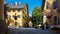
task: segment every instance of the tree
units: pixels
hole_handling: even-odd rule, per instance
[[[40,7],[36,6],[35,6],[32,12],[32,23],[35,24],[40,24],[38,23],[42,22],[42,11]]]

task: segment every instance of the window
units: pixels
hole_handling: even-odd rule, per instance
[[[23,18],[24,20],[24,15]]]
[[[14,19],[17,20],[17,16],[14,16]]]
[[[24,14],[24,11],[23,12]]]
[[[15,10],[12,11],[15,12]]]
[[[8,15],[5,15],[5,18],[8,19]]]
[[[17,16],[13,15],[13,17],[16,21],[17,20]]]
[[[23,18],[24,19],[25,19],[24,15]]]
[[[17,26],[17,22],[15,22],[15,26]]]
[[[19,18],[20,18],[20,15],[16,16]]]
[[[54,20],[55,23],[53,24],[58,25],[59,24],[59,20],[55,15]]]
[[[13,15],[13,19],[14,17],[16,15]]]
[[[46,9],[50,9],[51,6],[50,3],[47,2]]]
[[[53,5],[53,9],[56,9],[57,7],[57,0],[54,0]]]
[[[25,17],[27,17],[26,14]]]
[[[9,9],[6,11],[11,12],[11,10]]]
[[[20,10],[17,11],[20,12]]]
[[[46,9],[48,9],[48,3],[47,1]]]
[[[27,20],[25,19],[27,18],[23,17],[24,20]]]
[[[13,12],[12,8],[11,11],[12,12]]]
[[[25,20],[26,20],[26,19],[25,18]]]

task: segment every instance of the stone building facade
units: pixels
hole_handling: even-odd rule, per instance
[[[43,22],[46,23],[46,22],[51,24],[54,25],[60,25],[60,17],[59,14],[60,16],[59,9],[60,9],[59,6],[60,6],[59,2],[60,0],[43,0],[42,9],[43,11]],[[44,15],[47,16],[45,17],[44,16]],[[45,21],[44,20],[44,19],[45,18]],[[47,10],[47,8],[48,8],[48,9]]]
[[[28,23],[28,8],[27,4],[21,4],[18,3],[14,4],[7,5],[4,7],[8,7],[6,9],[5,16],[6,14],[5,18],[6,16],[6,22],[7,22],[9,27],[22,27],[26,26],[26,23]]]

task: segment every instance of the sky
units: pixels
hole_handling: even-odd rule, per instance
[[[4,0],[4,4],[9,4],[17,2],[23,3],[24,4],[28,4],[28,11],[30,17],[32,13],[32,11],[35,5],[36,6],[41,7],[42,5],[42,0]]]

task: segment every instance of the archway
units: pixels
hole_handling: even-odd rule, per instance
[[[55,25],[59,25],[59,21],[58,17],[55,16],[54,19],[54,23]]]

